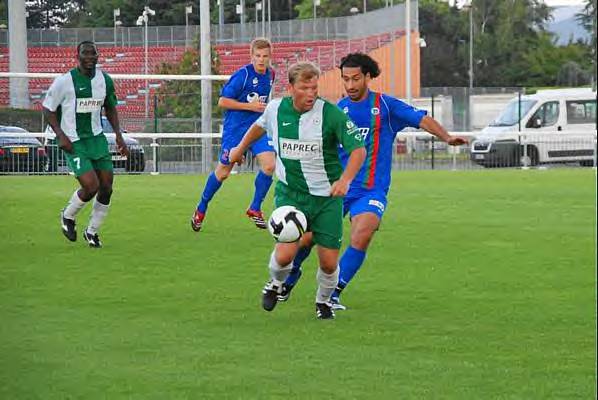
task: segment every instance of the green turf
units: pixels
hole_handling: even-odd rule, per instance
[[[252,190],[252,176],[233,176],[216,197],[201,234],[192,233],[188,221],[205,178],[189,176],[117,176],[111,211],[102,230],[103,250],[89,249],[82,242],[70,243],[60,233],[58,215],[76,184],[72,177],[0,177],[0,399],[535,399],[591,399],[596,391],[595,195],[595,172],[590,169],[560,170],[440,172],[404,172],[395,175],[385,220],[370,249],[365,266],[343,296],[350,310],[338,313],[336,321],[317,321],[314,313],[315,258],[309,259],[303,279],[290,301],[268,314],[260,309],[260,290],[267,277],[266,265],[273,243],[267,232],[257,231],[243,215]],[[80,217],[79,227],[85,226],[89,208]]]

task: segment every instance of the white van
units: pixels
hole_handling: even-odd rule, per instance
[[[596,97],[597,93],[588,88],[575,89],[542,90],[534,94],[514,98],[494,121],[484,128],[471,144],[471,160],[480,165],[488,167],[528,165],[532,166],[542,163],[567,162],[578,162],[584,166],[593,166],[596,147]]]

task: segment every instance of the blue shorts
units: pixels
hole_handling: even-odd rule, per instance
[[[371,192],[360,193],[360,196],[353,197],[349,197],[350,195],[344,198],[343,205],[343,215],[349,214],[351,218],[357,215],[369,212],[376,214],[380,220],[385,212],[387,201],[386,196],[384,192],[371,191]]]
[[[241,137],[234,135],[224,135],[223,133],[221,151],[219,159],[220,163],[224,165],[229,165],[229,154],[231,149],[235,147],[241,142],[242,136]],[[271,144],[271,141],[265,133],[264,135],[251,145],[249,149],[254,156],[264,152],[274,152],[274,149]]]

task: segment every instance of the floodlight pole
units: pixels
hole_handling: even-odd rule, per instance
[[[120,15],[120,8],[117,8],[113,10],[113,14],[114,30],[113,34],[114,34],[114,45],[116,48],[117,40],[117,17],[121,16]]]
[[[210,26],[210,7],[209,0],[200,0],[200,66],[202,75],[211,75],[211,49]],[[203,79],[201,82],[201,129],[202,133],[212,133],[212,80]],[[212,152],[212,147],[211,139],[205,138],[202,144],[202,171],[206,173],[211,170]]]
[[[8,30],[9,72],[27,72],[28,68],[27,47],[27,35],[25,2],[21,0],[8,0]],[[14,108],[21,108],[28,109],[30,104],[29,97],[28,79],[18,78],[10,78],[9,82],[10,98],[10,106]]]
[[[185,7],[185,46],[186,50],[189,46],[189,35],[188,31],[189,21],[189,16],[192,12],[192,7],[193,6],[189,5]]]
[[[266,22],[265,18],[266,14],[265,15],[266,9],[264,2],[266,0],[262,0],[261,4],[262,4],[261,8],[262,16],[261,15],[262,21],[262,37],[265,37],[266,35]]]
[[[470,1],[469,12],[469,29],[470,27],[469,36],[469,82],[470,94],[473,87],[474,72],[473,69],[473,1]]]
[[[144,37],[144,50],[145,60],[144,65],[145,63],[144,69],[146,76],[149,72],[148,63],[148,18],[147,11],[144,11],[143,15],[144,17],[144,25],[145,23],[144,30],[145,28]],[[145,82],[145,118],[147,119],[149,115],[149,83],[147,79]]]
[[[224,0],[217,0],[218,4],[219,14],[218,13],[219,29],[219,40],[222,41],[223,32],[224,16]]]
[[[405,18],[406,44],[405,64],[406,82],[406,96],[407,103],[411,103],[412,99],[411,86],[411,36],[411,0],[406,0],[405,5]]]

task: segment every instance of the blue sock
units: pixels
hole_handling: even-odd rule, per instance
[[[214,195],[220,188],[222,186],[222,182],[218,180],[214,172],[212,172],[208,178],[202,194],[201,199],[197,206],[197,210],[200,212],[205,213],[208,207],[208,203],[210,202]]]
[[[260,170],[256,176],[254,181],[255,191],[253,200],[249,209],[259,211],[261,210],[261,205],[271,185],[273,180],[272,176],[266,174]]]
[[[342,256],[339,263],[340,271],[339,280],[337,288],[331,297],[338,298],[343,290],[353,278],[360,268],[365,260],[366,252],[355,248],[350,245],[345,251]]]
[[[311,251],[312,247],[301,247],[298,252],[293,262],[293,267],[289,275],[285,281],[286,286],[294,286],[300,278],[302,273],[301,266],[304,261],[309,255]]]

